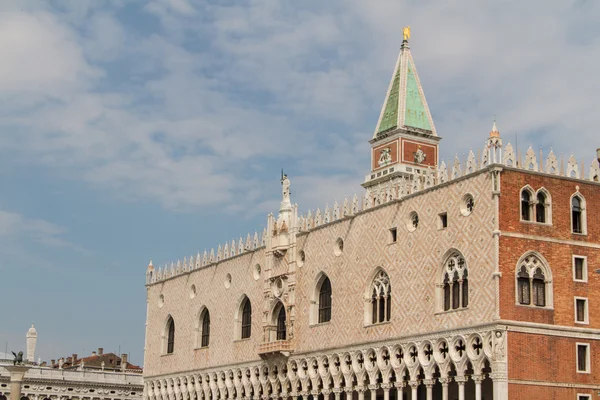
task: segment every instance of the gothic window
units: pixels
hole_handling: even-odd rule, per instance
[[[250,301],[247,297],[244,302],[242,313],[241,332],[241,339],[245,339],[251,337],[252,310]]]
[[[283,305],[281,305],[278,314],[277,318],[276,339],[279,340],[286,340],[287,338],[286,325],[286,314],[285,309]]]
[[[534,305],[544,307],[545,305],[545,284],[544,275],[541,268],[537,268],[533,276],[532,284]]]
[[[172,317],[169,317],[167,324],[167,332],[166,353],[171,355],[174,351],[175,335],[175,326],[174,321]]]
[[[549,211],[550,205],[548,199],[548,195],[542,191],[538,191],[536,198],[536,222],[541,223],[549,223]]]
[[[331,320],[332,292],[331,284],[329,278],[324,278],[326,279],[322,282],[319,294],[318,317],[318,322],[320,323],[327,322]]]
[[[367,323],[375,324],[390,321],[391,317],[391,287],[389,278],[385,271],[380,270],[373,279],[370,290],[371,295],[370,302],[370,307],[367,307],[367,311],[371,313],[370,318],[366,318]]]
[[[529,190],[524,188],[521,192],[521,220],[526,221],[531,221],[532,219],[532,209],[531,194]]]
[[[550,270],[543,260],[534,253],[529,253],[518,262],[517,269],[517,303],[523,305],[531,305],[539,307],[548,307],[552,306],[551,302],[552,296],[551,287]]]
[[[529,275],[527,271],[527,267],[522,265],[518,275],[518,298],[519,304],[523,304],[528,305],[530,304],[530,296]]]
[[[449,256],[444,264],[442,283],[441,287],[443,294],[443,307],[444,311],[466,308],[469,301],[468,270],[463,256],[459,252],[454,252]]]
[[[201,340],[200,347],[208,347],[209,345],[210,333],[210,317],[209,310],[205,309],[201,317]]]
[[[572,231],[574,233],[581,234],[585,234],[585,225],[584,202],[583,198],[578,195],[574,195],[571,201],[571,209]]]

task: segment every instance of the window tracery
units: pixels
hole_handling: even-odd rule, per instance
[[[371,284],[371,307],[370,312],[371,314],[370,323],[374,324],[391,321],[391,286],[389,277],[385,271],[380,270],[374,278]]]
[[[459,252],[454,252],[447,259],[444,265],[443,284],[443,310],[446,311],[468,307],[469,298],[468,271],[464,257]]]
[[[518,304],[525,305],[533,305],[539,307],[543,307],[550,306],[551,292],[549,273],[549,269],[539,257],[532,253],[522,258],[517,267],[517,298]]]
[[[581,234],[586,234],[586,224],[585,205],[585,201],[581,195],[577,194],[572,197],[571,202],[571,213],[572,233]]]

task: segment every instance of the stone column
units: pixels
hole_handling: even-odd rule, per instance
[[[368,387],[370,391],[370,400],[376,400],[376,391],[378,387],[377,385],[369,385]]]
[[[465,400],[465,387],[466,377],[464,376],[456,376],[455,379],[458,385],[458,391],[459,399],[457,400]]]
[[[417,400],[417,389],[419,385],[419,382],[415,380],[416,381],[409,381],[409,384],[411,388],[411,400]]]
[[[481,400],[481,395],[482,397],[481,390],[481,386],[483,378],[483,376],[479,375],[473,375],[472,378],[475,383],[475,400]]]
[[[341,389],[339,388],[335,388],[333,389],[334,395],[335,400],[340,400],[341,398]]]
[[[357,387],[358,395],[358,400],[365,400],[364,391],[365,393],[366,388],[363,386],[359,386],[361,387]]]
[[[396,399],[398,400],[402,400],[402,391],[406,384],[404,381],[398,381],[400,382],[395,382],[394,385],[396,388]]]
[[[442,388],[442,400],[448,400],[448,390],[449,378],[440,378],[442,377],[438,378],[438,379],[441,384]]]
[[[21,387],[24,375],[30,367],[23,365],[15,365],[11,366],[4,366],[9,371],[10,375],[10,386],[11,384],[10,400],[20,400],[21,396]]]
[[[330,400],[330,397],[331,389],[322,389],[321,392],[323,395],[324,400]],[[317,400],[318,398],[318,392],[316,398]]]
[[[381,386],[384,392],[384,400],[389,400],[389,396],[391,385],[388,383],[384,384],[381,385]]]
[[[346,394],[346,400],[353,400],[353,391],[352,387],[346,387],[345,386],[344,391]]]
[[[433,379],[426,379],[422,382],[425,384],[427,392],[427,400],[433,400],[433,386],[435,382],[435,380]]]

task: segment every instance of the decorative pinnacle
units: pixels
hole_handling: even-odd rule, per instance
[[[499,137],[500,135],[500,134],[497,128],[496,121],[496,116],[494,113],[493,124],[492,129],[490,133],[490,137]]]

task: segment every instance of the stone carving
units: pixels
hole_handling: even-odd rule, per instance
[[[414,154],[414,162],[420,164],[424,162],[426,158],[426,155],[421,148],[419,145],[417,150]]]
[[[378,162],[378,166],[381,167],[385,166],[391,163],[392,161],[391,153],[391,149],[392,148],[388,147],[383,149],[382,148]]]
[[[282,176],[281,180],[282,190],[283,202],[290,202],[290,197],[291,193],[290,190],[290,181],[287,176],[287,175],[282,172]]]
[[[14,356],[13,365],[22,365],[23,363],[23,353],[24,352],[20,351],[17,353],[16,354],[13,350],[12,353]]]
[[[501,330],[494,333],[494,340],[492,360],[496,361],[503,361],[505,356],[505,340],[504,335]]]

